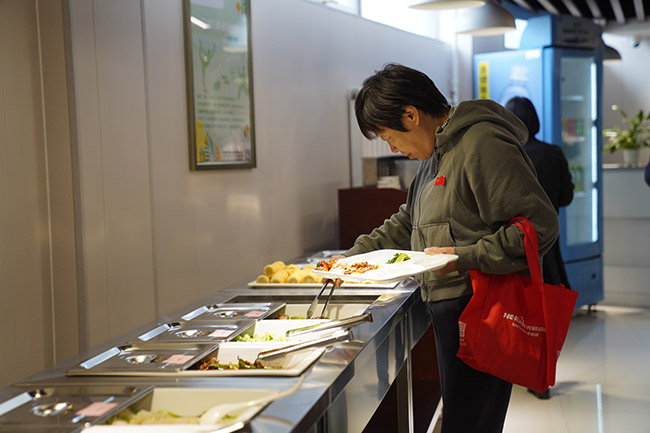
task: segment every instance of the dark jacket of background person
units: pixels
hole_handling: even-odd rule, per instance
[[[529,137],[524,149],[534,164],[539,182],[548,196],[555,209],[559,214],[559,208],[569,205],[573,198],[574,187],[566,158],[562,150],[559,146],[546,143],[538,140],[535,136],[539,130],[539,119],[532,102],[526,98],[520,97],[514,97],[506,103],[506,107],[521,119],[529,130]],[[570,288],[564,267],[558,239],[544,258],[543,263],[543,278],[546,283],[555,284],[563,284]]]
[[[650,161],[649,159],[648,163],[645,168],[644,175],[645,181],[648,186],[650,186]]]

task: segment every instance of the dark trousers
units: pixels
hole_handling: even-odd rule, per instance
[[[471,297],[470,295],[454,299],[427,303],[432,317],[441,382],[443,406],[442,413],[442,433],[502,433],[512,388],[512,384],[496,377],[476,370],[468,366],[456,356],[459,346],[459,338],[458,319]]]

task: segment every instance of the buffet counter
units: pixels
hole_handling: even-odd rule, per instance
[[[360,303],[372,316],[372,322],[365,322],[350,328],[353,338],[348,341],[335,343],[299,375],[280,375],[204,377],[167,374],[158,376],[124,375],[70,375],[70,371],[76,371],[114,348],[139,339],[162,324],[176,321],[209,305],[241,305],[253,303],[289,304],[309,304],[319,288],[267,288],[249,287],[248,280],[222,290],[209,297],[152,322],[103,345],[88,351],[0,391],[0,431],[48,431],[67,432],[80,431],[95,424],[91,415],[76,416],[74,421],[61,424],[53,416],[51,426],[43,413],[35,418],[34,399],[50,390],[103,389],[129,389],[133,399],[144,398],[156,390],[175,389],[176,403],[193,401],[199,389],[230,395],[236,390],[245,394],[246,390],[272,389],[287,390],[302,380],[296,392],[274,401],[257,413],[244,425],[235,424],[221,431],[247,431],[252,433],[309,432],[362,432],[390,390],[396,392],[396,409],[390,414],[394,418],[397,413],[398,432],[414,432],[414,413],[411,358],[412,350],[431,324],[416,281],[410,278],[391,288],[338,288],[334,293],[330,304]],[[125,406],[106,401],[120,401],[110,398],[92,405],[110,407],[109,414]],[[32,408],[19,420],[7,421],[10,416],[18,414],[22,406]],[[436,365],[425,365],[425,369],[435,369]],[[324,293],[319,307],[326,297]]]

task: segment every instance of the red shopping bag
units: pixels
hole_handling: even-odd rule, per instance
[[[474,294],[459,319],[460,345],[457,356],[474,369],[488,373],[513,383],[541,392],[554,385],[557,361],[566,337],[578,293],[565,287],[543,283],[539,260],[537,236],[532,224],[524,218],[518,217],[510,221],[523,230],[525,247],[531,277],[515,274],[486,274],[478,270],[470,270]]]

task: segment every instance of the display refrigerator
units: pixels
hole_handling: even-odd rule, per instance
[[[474,97],[492,99],[504,105],[513,96],[524,96],[532,101],[539,115],[540,129],[537,139],[561,146],[568,161],[574,185],[574,197],[570,205],[560,209],[560,245],[570,285],[579,293],[576,307],[586,306],[590,309],[604,297],[603,281],[602,184],[602,124],[601,120],[602,70],[601,30],[590,20],[566,16],[549,15],[531,18],[522,34],[519,49],[515,50],[478,54],[474,56]]]

